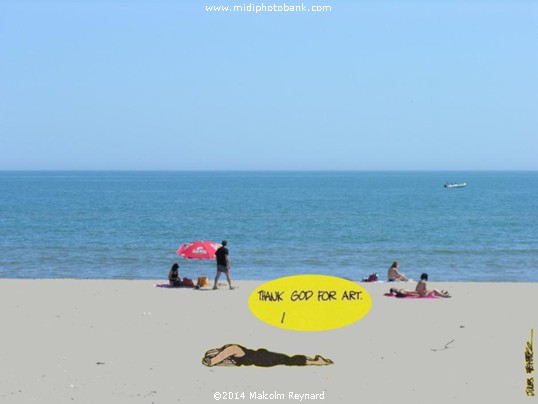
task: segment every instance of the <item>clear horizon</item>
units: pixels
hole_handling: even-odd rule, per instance
[[[411,169],[398,170],[398,169],[308,169],[224,169],[220,170],[216,169],[0,169],[0,173],[22,173],[27,172],[38,173],[42,172],[45,173],[49,172],[53,173],[70,172],[79,173],[90,172],[139,172],[143,173],[160,172],[180,173],[197,172],[201,173],[205,172],[212,173],[233,173],[250,172],[254,173],[259,172],[269,172],[314,173],[318,172],[323,173],[365,173],[369,172],[376,173],[433,173],[437,172],[442,173],[461,173],[516,172],[529,172],[533,173],[538,171],[538,169],[530,169],[526,170],[516,169],[496,169],[458,170],[419,169],[415,170]]]
[[[235,0],[137,1],[96,2],[81,0],[75,2],[8,0],[0,3],[0,75],[0,171],[533,171],[538,170],[538,40],[538,3],[523,0],[490,2],[456,0],[433,3],[414,1],[353,2],[341,0],[302,1],[306,5],[330,5],[330,10],[316,13],[259,13],[206,11],[212,5],[245,5]]]

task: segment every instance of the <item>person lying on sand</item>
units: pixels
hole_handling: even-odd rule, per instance
[[[448,291],[440,291],[436,289],[428,290],[426,282],[428,279],[428,273],[422,273],[421,278],[416,287],[415,290],[411,290],[391,288],[389,293],[394,294],[398,297],[413,296],[428,297],[435,296],[447,298],[451,297]]]
[[[299,355],[289,356],[285,354],[272,352],[265,349],[252,350],[237,344],[227,344],[220,348],[212,349],[206,352],[202,360],[202,364],[209,367],[216,366],[249,366],[270,367],[278,365],[295,366],[308,366],[315,365],[320,366],[333,364],[332,360],[324,358],[317,354],[313,359],[304,355]]]

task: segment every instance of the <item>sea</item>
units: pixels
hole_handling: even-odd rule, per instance
[[[139,279],[166,280],[171,264],[179,262],[181,277],[215,276],[215,263],[211,260],[186,260],[175,253],[182,244],[196,240],[229,241],[232,280],[269,280],[297,274],[326,274],[359,281],[374,272],[385,281],[388,268],[394,260],[400,261],[400,271],[415,280],[425,271],[431,281],[495,282],[538,282],[538,172],[485,171],[481,172],[441,171],[394,172],[386,171],[335,172],[237,171],[230,172],[188,171],[171,172],[43,171],[36,172],[0,171],[0,278]],[[446,182],[467,183],[464,188],[444,188]]]

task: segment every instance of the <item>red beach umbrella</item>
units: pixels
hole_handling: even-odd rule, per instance
[[[177,254],[187,259],[214,259],[216,250],[221,247],[221,245],[212,241],[195,241],[190,243],[184,244],[177,250]]]

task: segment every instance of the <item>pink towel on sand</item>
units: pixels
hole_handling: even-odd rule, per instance
[[[422,296],[412,295],[408,295],[406,296],[398,297],[400,299],[437,299],[440,297],[434,295],[421,297]],[[397,297],[396,295],[390,293],[386,293],[385,296],[390,297]]]

